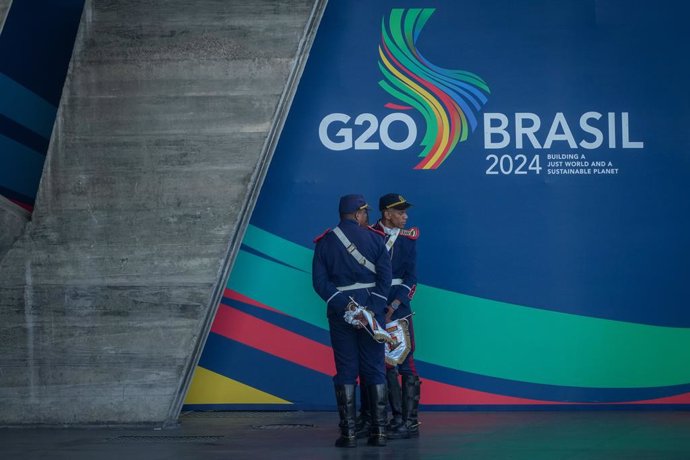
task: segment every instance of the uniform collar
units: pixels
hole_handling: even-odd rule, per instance
[[[377,224],[385,234],[391,236],[396,235],[400,232],[400,228],[389,228],[384,225],[381,221],[378,221]]]
[[[359,227],[359,225],[355,220],[351,219],[341,219],[339,225],[339,226],[344,227],[342,226],[353,225]]]

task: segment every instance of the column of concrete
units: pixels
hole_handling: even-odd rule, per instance
[[[0,196],[0,260],[2,260],[3,256],[16,240],[23,232],[26,224],[30,218],[30,213],[2,196]]]
[[[272,128],[292,71],[305,48],[301,46],[315,0],[87,0],[32,222],[0,263],[0,424],[39,424],[164,422],[173,419],[215,305],[241,233],[275,133]]]
[[[6,17],[8,9],[11,6],[12,0],[0,0],[0,24],[4,26],[4,21]]]

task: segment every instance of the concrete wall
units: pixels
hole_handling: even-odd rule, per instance
[[[0,32],[1,30],[1,26],[4,26],[4,22],[7,15],[8,10],[12,3],[12,0],[0,0]]]
[[[265,166],[279,124],[273,120],[289,100],[289,92],[281,99],[294,66],[299,69],[302,46],[315,0],[87,0],[32,220],[0,264],[0,424],[159,423],[176,419],[185,389],[214,310]]]
[[[0,196],[0,261],[4,255],[22,233],[26,224],[30,218],[30,213],[2,196]]]

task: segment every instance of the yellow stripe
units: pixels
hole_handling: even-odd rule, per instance
[[[442,141],[436,151],[432,156],[427,165],[435,163],[443,151],[448,143],[450,130],[448,117],[445,111],[438,101],[426,90],[398,71],[390,62],[385,55],[381,47],[379,47],[379,54],[385,66],[405,84],[414,90],[424,98],[434,110],[437,120],[442,127],[441,131]],[[430,167],[425,167],[422,169],[430,169]]]
[[[437,119],[444,128],[445,138],[448,138],[449,128],[448,119],[442,106],[427,90],[410,79],[401,73],[397,68],[392,65],[383,52],[382,48],[379,46],[379,53],[387,68],[405,84],[414,90],[424,98],[434,110]]]
[[[292,403],[216,373],[201,367],[197,367],[195,373],[185,400],[185,404],[292,404]]]

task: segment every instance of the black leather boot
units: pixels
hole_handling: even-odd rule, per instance
[[[402,401],[403,423],[389,430],[388,435],[389,439],[407,439],[411,437],[419,437],[418,409],[420,397],[420,387],[421,383],[418,376],[402,375]]]
[[[386,376],[388,391],[388,399],[391,410],[391,418],[387,426],[387,432],[392,431],[403,423],[402,410],[402,393],[400,384],[398,378],[398,372],[394,367],[387,370]]]
[[[408,439],[410,435],[406,421],[409,405],[405,399],[406,393],[399,386],[396,374],[395,383],[396,390],[395,395],[398,399],[398,403],[400,404],[399,415],[400,416],[396,417],[396,409],[393,408],[393,392],[389,387],[389,400],[390,398],[393,414],[393,418],[387,428],[388,439]]]
[[[374,446],[386,446],[387,401],[387,393],[386,384],[379,384],[377,385],[368,385],[367,390],[370,404],[371,418],[371,429],[369,435],[368,444]]]
[[[335,385],[335,390],[336,398],[340,420],[339,426],[341,434],[335,443],[336,447],[357,447],[355,427],[355,418],[356,414],[355,399],[355,385]]]
[[[363,384],[360,383],[360,414],[356,421],[356,438],[364,438],[368,436],[371,428],[371,417],[370,406],[366,388]]]
[[[403,375],[402,379],[403,417],[410,437],[419,437],[419,432],[418,410],[421,390],[421,382],[418,375]]]

